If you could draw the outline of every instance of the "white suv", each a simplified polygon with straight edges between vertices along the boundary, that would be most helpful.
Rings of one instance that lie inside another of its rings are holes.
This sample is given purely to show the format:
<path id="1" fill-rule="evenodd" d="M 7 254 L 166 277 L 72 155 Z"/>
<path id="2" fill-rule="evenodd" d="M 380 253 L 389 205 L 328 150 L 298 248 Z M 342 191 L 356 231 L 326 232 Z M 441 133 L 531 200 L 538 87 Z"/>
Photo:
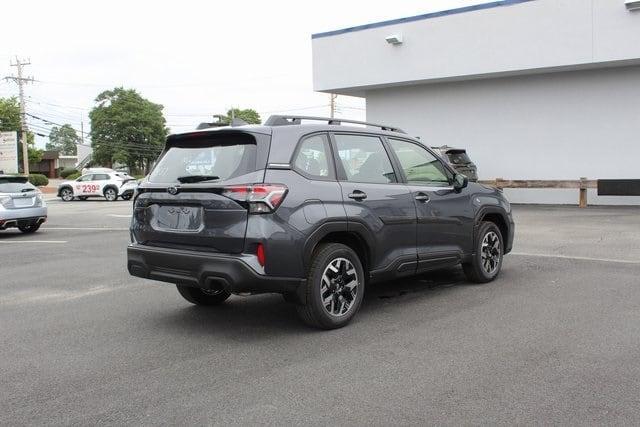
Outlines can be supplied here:
<path id="1" fill-rule="evenodd" d="M 120 197 L 124 200 L 130 200 L 139 184 L 135 179 L 126 173 L 114 172 L 98 172 L 85 174 L 72 181 L 65 181 L 58 186 L 58 196 L 65 202 L 71 201 L 76 197 L 81 200 L 85 200 L 90 197 L 103 197 L 108 201 L 115 201 Z"/>

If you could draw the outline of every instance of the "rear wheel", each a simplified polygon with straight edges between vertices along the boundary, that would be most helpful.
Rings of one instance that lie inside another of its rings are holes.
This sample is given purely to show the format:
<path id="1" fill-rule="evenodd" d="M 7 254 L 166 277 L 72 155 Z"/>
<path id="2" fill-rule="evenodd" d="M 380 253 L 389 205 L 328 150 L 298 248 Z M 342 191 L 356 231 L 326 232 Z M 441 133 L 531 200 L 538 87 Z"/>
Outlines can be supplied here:
<path id="1" fill-rule="evenodd" d="M 209 291 L 194 287 L 180 285 L 176 285 L 181 296 L 193 304 L 207 306 L 217 305 L 222 303 L 230 297 L 231 293 L 225 290 Z"/>
<path id="2" fill-rule="evenodd" d="M 478 283 L 485 283 L 494 280 L 500 272 L 503 258 L 503 239 L 499 228 L 493 222 L 483 222 L 479 228 L 475 245 L 475 253 L 471 261 L 462 265 L 465 274 L 468 280 Z"/>
<path id="3" fill-rule="evenodd" d="M 355 315 L 362 303 L 365 288 L 364 271 L 360 260 L 355 252 L 346 245 L 335 243 L 319 245 L 314 254 L 307 278 L 305 304 L 296 306 L 299 315 L 305 323 L 311 326 L 323 329 L 335 329 L 346 325 Z"/>
<path id="4" fill-rule="evenodd" d="M 117 190 L 111 187 L 108 187 L 108 188 L 104 190 L 104 196 L 106 200 L 112 202 L 112 201 L 116 201 L 118 197 Z"/>
<path id="5" fill-rule="evenodd" d="M 72 201 L 74 197 L 73 192 L 70 188 L 62 188 L 64 189 L 60 190 L 60 196 L 63 201 L 67 202 Z"/>
<path id="6" fill-rule="evenodd" d="M 29 224 L 31 225 L 21 226 L 18 227 L 20 231 L 26 234 L 34 233 L 35 232 L 40 228 L 40 224 Z"/>

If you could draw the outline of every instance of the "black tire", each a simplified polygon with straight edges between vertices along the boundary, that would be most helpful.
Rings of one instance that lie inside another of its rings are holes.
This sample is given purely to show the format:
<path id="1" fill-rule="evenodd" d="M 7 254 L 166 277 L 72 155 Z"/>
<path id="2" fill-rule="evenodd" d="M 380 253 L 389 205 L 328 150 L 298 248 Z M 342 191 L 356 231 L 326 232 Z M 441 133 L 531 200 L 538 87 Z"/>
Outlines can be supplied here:
<path id="1" fill-rule="evenodd" d="M 499 228 L 492 222 L 482 222 L 478 230 L 477 237 L 474 246 L 475 252 L 471 261 L 462 264 L 463 270 L 468 280 L 477 283 L 486 283 L 495 279 L 500 272 L 504 254 L 504 249 L 503 238 Z M 486 238 L 489 244 L 483 251 L 483 244 Z M 492 243 L 496 240 L 493 236 L 497 237 L 497 250 Z M 486 255 L 483 259 L 483 253 Z"/>
<path id="2" fill-rule="evenodd" d="M 112 187 L 108 187 L 104 189 L 104 193 L 103 194 L 106 200 L 112 202 L 116 201 L 118 197 L 118 190 Z"/>
<path id="3" fill-rule="evenodd" d="M 63 202 L 69 202 L 73 200 L 74 199 L 73 190 L 70 188 L 66 187 L 61 189 L 59 195 Z"/>
<path id="4" fill-rule="evenodd" d="M 124 194 L 120 196 L 122 200 L 128 201 L 129 200 L 132 198 L 132 194 Z"/>
<path id="5" fill-rule="evenodd" d="M 79 200 L 84 201 L 88 200 L 88 196 L 79 196 L 78 198 Z"/>
<path id="6" fill-rule="evenodd" d="M 231 296 L 230 292 L 223 290 L 213 293 L 208 293 L 199 288 L 181 285 L 176 285 L 181 296 L 193 304 L 207 306 L 219 305 L 225 301 Z"/>
<path id="7" fill-rule="evenodd" d="M 27 234 L 33 233 L 37 231 L 40 227 L 40 224 L 33 224 L 25 226 L 20 226 L 18 227 L 21 232 Z"/>
<path id="8" fill-rule="evenodd" d="M 314 252 L 308 274 L 303 304 L 296 305 L 297 312 L 303 321 L 310 326 L 322 329 L 333 329 L 342 327 L 349 323 L 362 305 L 366 282 L 365 273 L 360 260 L 356 253 L 348 246 L 336 243 L 321 244 Z M 339 312 L 345 304 L 349 304 L 343 314 L 330 314 L 330 310 L 334 309 L 334 304 L 327 308 L 322 300 L 332 300 Z M 330 281 L 330 286 L 322 287 L 324 273 L 336 275 Z M 329 271 L 331 263 L 335 269 L 334 263 L 338 263 L 338 272 Z M 355 279 L 355 293 L 348 288 L 348 284 L 352 284 Z M 348 274 L 352 266 L 356 276 Z M 322 293 L 325 288 L 327 293 Z"/>

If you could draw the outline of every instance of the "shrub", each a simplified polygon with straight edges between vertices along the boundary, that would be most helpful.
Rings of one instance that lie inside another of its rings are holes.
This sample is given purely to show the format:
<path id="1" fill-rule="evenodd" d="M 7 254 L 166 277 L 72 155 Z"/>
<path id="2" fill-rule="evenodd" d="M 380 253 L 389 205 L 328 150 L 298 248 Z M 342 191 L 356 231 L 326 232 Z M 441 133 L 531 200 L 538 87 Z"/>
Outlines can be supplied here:
<path id="1" fill-rule="evenodd" d="M 81 173 L 77 171 L 76 172 L 66 177 L 67 180 L 74 180 L 81 176 Z"/>
<path id="2" fill-rule="evenodd" d="M 60 177 L 64 179 L 66 179 L 71 175 L 79 173 L 79 172 L 77 169 L 73 168 L 64 168 L 60 173 Z"/>
<path id="3" fill-rule="evenodd" d="M 31 184 L 37 187 L 46 186 L 49 182 L 48 178 L 44 175 L 40 174 L 29 174 L 28 179 Z"/>

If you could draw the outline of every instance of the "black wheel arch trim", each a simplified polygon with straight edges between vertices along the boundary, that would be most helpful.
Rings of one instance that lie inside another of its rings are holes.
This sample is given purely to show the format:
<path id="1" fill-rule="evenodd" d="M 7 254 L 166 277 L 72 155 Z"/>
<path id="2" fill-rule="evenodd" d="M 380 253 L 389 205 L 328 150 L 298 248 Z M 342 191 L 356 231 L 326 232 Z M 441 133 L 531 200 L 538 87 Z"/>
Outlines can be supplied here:
<path id="1" fill-rule="evenodd" d="M 313 252 L 319 243 L 327 236 L 332 233 L 336 233 L 340 232 L 354 234 L 365 246 L 365 250 L 367 250 L 369 259 L 372 259 L 374 247 L 374 240 L 370 230 L 363 225 L 357 222 L 337 220 L 338 221 L 329 221 L 322 224 L 305 240 L 303 251 L 303 266 L 306 272 L 310 264 Z M 368 260 L 361 260 L 365 269 Z"/>
<path id="2" fill-rule="evenodd" d="M 478 211 L 475 216 L 474 222 L 473 235 L 473 240 L 474 244 L 473 248 L 473 252 L 475 255 L 475 244 L 477 236 L 478 231 L 483 218 L 488 214 L 497 214 L 501 216 L 503 220 L 506 225 L 508 232 L 506 236 L 502 236 L 503 240 L 505 244 L 505 248 L 510 248 L 512 243 L 510 242 L 511 236 L 510 237 L 512 224 L 508 214 L 503 208 L 496 206 L 482 206 Z"/>

